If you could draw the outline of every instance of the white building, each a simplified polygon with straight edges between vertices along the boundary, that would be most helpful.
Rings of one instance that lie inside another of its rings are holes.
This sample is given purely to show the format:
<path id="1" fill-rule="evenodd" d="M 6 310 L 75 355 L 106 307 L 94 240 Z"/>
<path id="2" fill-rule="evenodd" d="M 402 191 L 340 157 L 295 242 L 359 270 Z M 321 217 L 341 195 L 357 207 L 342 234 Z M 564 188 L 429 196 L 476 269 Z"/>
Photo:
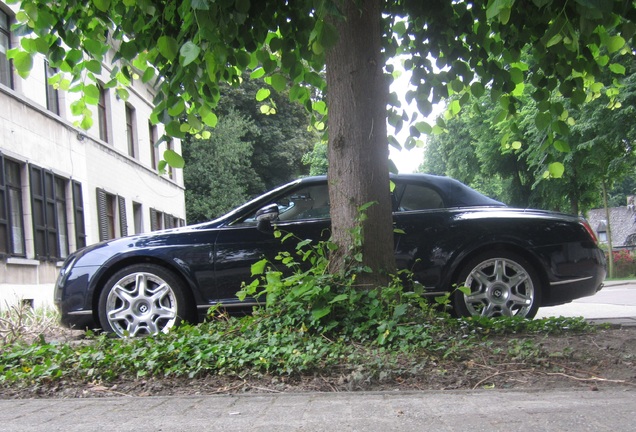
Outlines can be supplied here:
<path id="1" fill-rule="evenodd" d="M 73 125 L 79 119 L 71 114 L 70 106 L 77 94 L 57 90 L 48 84 L 47 76 L 53 73 L 43 58 L 37 58 L 28 79 L 19 78 L 7 56 L 7 50 L 18 45 L 20 41 L 9 32 L 15 13 L 4 3 L 0 5 L 0 309 L 21 301 L 38 307 L 52 305 L 52 291 L 59 267 L 69 252 L 98 241 L 130 234 L 183 225 L 185 221 L 185 209 L 183 179 L 180 169 L 161 176 L 157 173 L 157 164 L 167 146 L 180 153 L 180 142 L 175 140 L 155 146 L 163 134 L 162 126 L 149 123 L 153 94 L 151 88 L 137 81 L 133 82 L 128 100 L 120 100 L 113 91 L 101 87 L 100 104 L 93 109 L 94 126 L 89 130 L 81 130 Z M 108 76 L 111 65 L 107 60 L 103 66 L 104 78 Z"/>

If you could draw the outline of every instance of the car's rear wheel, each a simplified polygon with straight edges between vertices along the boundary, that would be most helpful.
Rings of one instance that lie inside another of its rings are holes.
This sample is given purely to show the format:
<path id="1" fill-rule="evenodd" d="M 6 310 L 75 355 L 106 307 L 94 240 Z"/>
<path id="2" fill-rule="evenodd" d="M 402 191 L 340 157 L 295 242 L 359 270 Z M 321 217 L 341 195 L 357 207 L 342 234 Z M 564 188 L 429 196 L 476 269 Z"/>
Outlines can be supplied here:
<path id="1" fill-rule="evenodd" d="M 541 296 L 540 280 L 531 264 L 522 257 L 514 253 L 506 251 L 495 251 L 481 254 L 473 258 L 462 267 L 457 280 L 457 287 L 467 287 L 470 291 L 469 295 L 458 289 L 453 293 L 453 301 L 455 312 L 460 316 L 482 316 L 486 317 L 507 316 L 514 316 L 532 318 L 536 315 L 540 304 Z"/>
<path id="2" fill-rule="evenodd" d="M 140 264 L 127 267 L 119 271 L 109 279 L 100 295 L 98 312 L 102 329 L 107 332 L 113 332 L 122 337 L 133 337 L 167 332 L 189 316 L 190 305 L 185 295 L 182 282 L 171 272 L 157 265 L 147 264 Z"/>

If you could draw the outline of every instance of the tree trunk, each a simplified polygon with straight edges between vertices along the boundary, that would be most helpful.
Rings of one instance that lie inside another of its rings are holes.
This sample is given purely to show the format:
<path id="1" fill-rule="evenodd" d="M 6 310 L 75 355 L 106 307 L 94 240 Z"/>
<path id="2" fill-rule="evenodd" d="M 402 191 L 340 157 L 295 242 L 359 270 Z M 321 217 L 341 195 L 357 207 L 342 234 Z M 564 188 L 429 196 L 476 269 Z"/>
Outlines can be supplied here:
<path id="1" fill-rule="evenodd" d="M 605 209 L 606 219 L 606 230 L 608 249 L 608 278 L 614 278 L 614 267 L 613 246 L 611 224 L 611 215 L 610 210 L 608 205 L 607 190 L 607 184 L 604 179 L 602 183 L 602 188 L 603 204 Z"/>
<path id="2" fill-rule="evenodd" d="M 359 215 L 359 207 L 370 202 L 377 202 L 367 210 L 368 217 L 362 222 L 362 264 L 373 270 L 373 274 L 359 274 L 358 282 L 366 286 L 384 284 L 388 279 L 387 275 L 395 270 L 394 246 L 391 207 L 386 117 L 386 109 L 389 91 L 388 82 L 383 72 L 384 60 L 381 51 L 381 0 L 341 0 L 338 4 L 344 19 L 334 18 L 332 22 L 338 30 L 339 38 L 335 46 L 326 52 L 327 91 L 329 110 L 329 146 L 328 150 L 329 170 L 328 174 L 331 205 L 332 239 L 339 247 L 332 260 L 332 271 L 340 271 L 355 239 L 352 233 Z"/>

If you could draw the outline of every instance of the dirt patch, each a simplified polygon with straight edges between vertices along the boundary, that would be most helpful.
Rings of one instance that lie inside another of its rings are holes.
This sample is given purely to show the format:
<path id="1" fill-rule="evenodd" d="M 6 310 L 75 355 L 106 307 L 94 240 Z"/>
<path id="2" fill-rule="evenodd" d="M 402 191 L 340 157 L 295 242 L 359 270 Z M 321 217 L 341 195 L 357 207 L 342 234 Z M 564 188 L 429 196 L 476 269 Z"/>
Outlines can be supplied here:
<path id="1" fill-rule="evenodd" d="M 387 390 L 464 390 L 486 388 L 511 389 L 588 389 L 593 391 L 609 387 L 621 387 L 632 390 L 636 389 L 636 327 L 602 329 L 590 334 L 494 336 L 476 348 L 470 356 L 459 361 L 425 360 L 420 364 L 385 372 L 368 374 L 361 370 L 351 370 L 304 376 L 223 377 L 212 375 L 194 379 L 182 378 L 156 378 L 112 381 L 108 383 L 64 380 L 22 387 L 0 387 L 0 398 L 72 398 L 126 396 L 187 395 L 244 393 L 372 391 Z M 59 336 L 72 341 L 79 336 L 68 332 Z"/>

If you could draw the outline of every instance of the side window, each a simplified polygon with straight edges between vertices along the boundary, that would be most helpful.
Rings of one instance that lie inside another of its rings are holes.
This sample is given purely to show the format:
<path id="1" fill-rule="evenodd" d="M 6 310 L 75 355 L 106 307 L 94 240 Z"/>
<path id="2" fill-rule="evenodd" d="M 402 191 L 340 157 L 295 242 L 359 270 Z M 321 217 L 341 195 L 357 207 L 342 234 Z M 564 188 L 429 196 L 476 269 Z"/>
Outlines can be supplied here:
<path id="1" fill-rule="evenodd" d="M 444 203 L 438 192 L 427 186 L 421 185 L 407 184 L 398 203 L 397 211 L 413 211 L 445 208 Z"/>
<path id="2" fill-rule="evenodd" d="M 328 218 L 330 214 L 329 199 L 328 190 L 326 185 L 320 185 L 318 186 L 312 186 L 301 189 L 285 196 L 277 202 L 279 209 L 279 220 L 284 221 L 295 220 L 318 219 Z"/>
<path id="3" fill-rule="evenodd" d="M 277 199 L 274 203 L 278 205 L 279 211 L 279 221 L 312 220 L 330 218 L 330 207 L 328 189 L 326 184 L 321 185 L 309 186 L 295 190 Z M 255 223 L 255 215 L 251 214 L 243 223 Z"/>

